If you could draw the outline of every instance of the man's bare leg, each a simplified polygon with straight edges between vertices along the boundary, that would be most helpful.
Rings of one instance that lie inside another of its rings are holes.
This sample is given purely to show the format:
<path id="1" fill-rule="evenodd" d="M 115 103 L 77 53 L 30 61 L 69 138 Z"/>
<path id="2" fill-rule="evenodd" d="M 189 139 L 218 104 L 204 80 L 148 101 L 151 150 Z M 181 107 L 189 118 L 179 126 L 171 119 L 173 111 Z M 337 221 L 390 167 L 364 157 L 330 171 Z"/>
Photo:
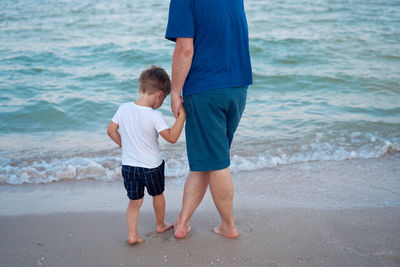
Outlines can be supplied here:
<path id="1" fill-rule="evenodd" d="M 210 189 L 214 202 L 219 213 L 221 218 L 221 224 L 214 228 L 214 232 L 223 236 L 227 238 L 237 238 L 239 235 L 234 223 L 233 212 L 233 199 L 234 191 L 232 179 L 229 169 L 230 168 L 226 168 L 222 170 L 214 171 L 210 172 L 209 179 L 209 183 Z"/>
<path id="2" fill-rule="evenodd" d="M 160 194 L 160 195 L 153 196 L 153 207 L 155 212 L 156 220 L 156 231 L 157 233 L 161 233 L 166 231 L 172 228 L 174 226 L 170 223 L 167 223 L 164 221 L 165 217 L 165 199 L 164 194 Z"/>
<path id="3" fill-rule="evenodd" d="M 143 197 L 142 199 L 136 200 L 130 200 L 127 209 L 126 216 L 128 228 L 128 243 L 131 244 L 139 243 L 143 242 L 143 239 L 138 236 L 137 226 L 139 215 L 139 211 L 141 206 L 143 202 Z"/>
<path id="4" fill-rule="evenodd" d="M 174 227 L 175 227 L 175 237 L 179 239 L 185 238 L 190 231 L 190 220 L 194 212 L 199 205 L 204 196 L 208 186 L 209 178 L 209 172 L 190 172 L 185 183 L 183 198 L 182 203 L 182 208 L 177 218 L 176 219 Z"/>

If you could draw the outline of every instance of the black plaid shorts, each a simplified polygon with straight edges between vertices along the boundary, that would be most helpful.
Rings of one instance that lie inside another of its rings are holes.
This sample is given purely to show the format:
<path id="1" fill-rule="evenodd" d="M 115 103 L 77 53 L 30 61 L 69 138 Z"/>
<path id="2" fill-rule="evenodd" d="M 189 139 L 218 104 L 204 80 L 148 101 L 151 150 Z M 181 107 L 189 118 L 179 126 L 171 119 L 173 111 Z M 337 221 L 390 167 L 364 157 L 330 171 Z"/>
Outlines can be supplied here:
<path id="1" fill-rule="evenodd" d="M 124 186 L 127 192 L 128 198 L 132 200 L 136 200 L 140 199 L 144 197 L 144 187 L 146 187 L 149 195 L 154 196 L 159 195 L 163 193 L 165 188 L 165 179 L 164 172 L 165 162 L 163 161 L 161 165 L 155 168 L 150 169 L 146 168 L 130 166 L 126 165 L 122 165 L 122 174 L 124 181 Z"/>

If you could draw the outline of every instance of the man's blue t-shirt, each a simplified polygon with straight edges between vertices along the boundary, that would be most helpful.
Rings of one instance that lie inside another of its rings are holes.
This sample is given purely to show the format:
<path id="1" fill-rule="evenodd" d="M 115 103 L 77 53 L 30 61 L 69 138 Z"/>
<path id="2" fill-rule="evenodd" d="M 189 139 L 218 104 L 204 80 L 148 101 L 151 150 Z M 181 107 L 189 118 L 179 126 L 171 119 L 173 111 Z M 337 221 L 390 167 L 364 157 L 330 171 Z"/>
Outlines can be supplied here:
<path id="1" fill-rule="evenodd" d="M 165 38 L 176 42 L 176 38 L 194 38 L 194 53 L 191 68 L 185 82 L 183 90 L 183 95 L 190 95 L 213 89 L 233 87 L 240 87 L 252 84 L 252 76 L 248 36 L 248 30 L 243 0 L 171 0 L 170 5 L 168 23 Z"/>

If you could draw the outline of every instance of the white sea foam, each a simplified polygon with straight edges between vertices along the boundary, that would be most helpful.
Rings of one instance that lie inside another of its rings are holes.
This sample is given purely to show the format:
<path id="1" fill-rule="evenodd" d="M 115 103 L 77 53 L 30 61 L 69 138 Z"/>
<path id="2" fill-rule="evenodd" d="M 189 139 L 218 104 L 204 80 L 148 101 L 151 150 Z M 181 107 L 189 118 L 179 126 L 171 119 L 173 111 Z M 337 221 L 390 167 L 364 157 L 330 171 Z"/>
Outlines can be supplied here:
<path id="1" fill-rule="evenodd" d="M 70 158 L 59 158 L 31 160 L 32 159 L 18 160 L 2 159 L 0 163 L 0 184 L 5 184 L 18 185 L 27 183 L 32 184 L 48 183 L 62 181 L 90 179 L 106 182 L 121 179 L 121 164 L 119 155 L 115 155 L 111 152 L 101 152 L 102 156 L 94 157 L 71 156 Z M 273 149 L 252 155 L 241 155 L 237 153 L 232 154 L 230 167 L 233 172 L 244 171 L 251 171 L 266 168 L 273 168 L 279 165 L 283 165 L 313 161 L 337 161 L 351 159 L 359 159 L 376 158 L 388 154 L 400 153 L 400 146 L 387 141 L 379 146 L 365 146 L 357 148 L 355 147 L 341 147 L 336 144 L 316 142 L 306 145 L 302 145 L 298 151 L 293 153 L 288 149 Z M 170 158 L 166 157 L 166 169 L 165 173 L 167 178 L 177 178 L 186 176 L 189 171 L 187 159 L 185 155 L 169 152 Z"/>
<path id="2" fill-rule="evenodd" d="M 34 162 L 27 166 L 28 162 L 29 161 L 13 162 L 0 169 L 0 182 L 2 183 L 18 185 L 19 184 L 28 183 L 35 184 L 69 180 L 93 179 L 103 181 L 111 181 L 120 177 L 120 171 L 118 167 L 118 159 L 114 157 L 86 158 L 75 157 L 66 160 L 57 158 L 47 161 L 42 160 Z"/>
<path id="3" fill-rule="evenodd" d="M 313 143 L 308 146 L 309 150 L 303 152 L 299 152 L 291 154 L 288 154 L 282 151 L 276 155 L 270 152 L 265 152 L 254 156 L 242 157 L 238 155 L 233 155 L 231 162 L 231 171 L 251 171 L 266 168 L 272 168 L 279 165 L 283 165 L 315 161 L 338 161 L 352 159 L 362 159 L 377 158 L 387 154 L 394 154 L 400 152 L 400 146 L 387 141 L 382 147 L 379 147 L 375 150 L 369 151 L 362 147 L 358 150 L 354 148 L 335 147 L 335 145 L 327 143 Z"/>

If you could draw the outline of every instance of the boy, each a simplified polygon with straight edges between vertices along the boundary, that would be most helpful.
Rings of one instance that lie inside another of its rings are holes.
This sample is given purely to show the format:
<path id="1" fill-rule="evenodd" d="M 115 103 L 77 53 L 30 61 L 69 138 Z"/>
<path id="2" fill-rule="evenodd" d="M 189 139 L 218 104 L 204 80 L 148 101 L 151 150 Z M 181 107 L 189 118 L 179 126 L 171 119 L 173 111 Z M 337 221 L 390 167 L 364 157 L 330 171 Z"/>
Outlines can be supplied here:
<path id="1" fill-rule="evenodd" d="M 152 66 L 142 72 L 139 78 L 139 99 L 134 102 L 130 102 L 122 104 L 112 119 L 108 127 L 107 132 L 111 139 L 122 148 L 122 174 L 129 201 L 126 215 L 128 227 L 128 244 L 143 243 L 143 239 L 138 236 L 137 225 L 139 214 L 139 210 L 143 202 L 144 192 L 144 187 L 146 187 L 148 192 L 153 198 L 153 206 L 156 218 L 156 231 L 160 233 L 172 228 L 172 224 L 164 222 L 165 210 L 165 200 L 163 192 L 165 183 L 164 176 L 164 162 L 160 155 L 158 139 L 158 133 L 167 141 L 174 144 L 178 139 L 182 130 L 186 115 L 183 108 L 180 110 L 180 114 L 172 128 L 170 129 L 163 118 L 161 112 L 156 110 L 162 105 L 165 98 L 171 91 L 171 82 L 169 77 L 165 70 L 159 67 Z"/>

